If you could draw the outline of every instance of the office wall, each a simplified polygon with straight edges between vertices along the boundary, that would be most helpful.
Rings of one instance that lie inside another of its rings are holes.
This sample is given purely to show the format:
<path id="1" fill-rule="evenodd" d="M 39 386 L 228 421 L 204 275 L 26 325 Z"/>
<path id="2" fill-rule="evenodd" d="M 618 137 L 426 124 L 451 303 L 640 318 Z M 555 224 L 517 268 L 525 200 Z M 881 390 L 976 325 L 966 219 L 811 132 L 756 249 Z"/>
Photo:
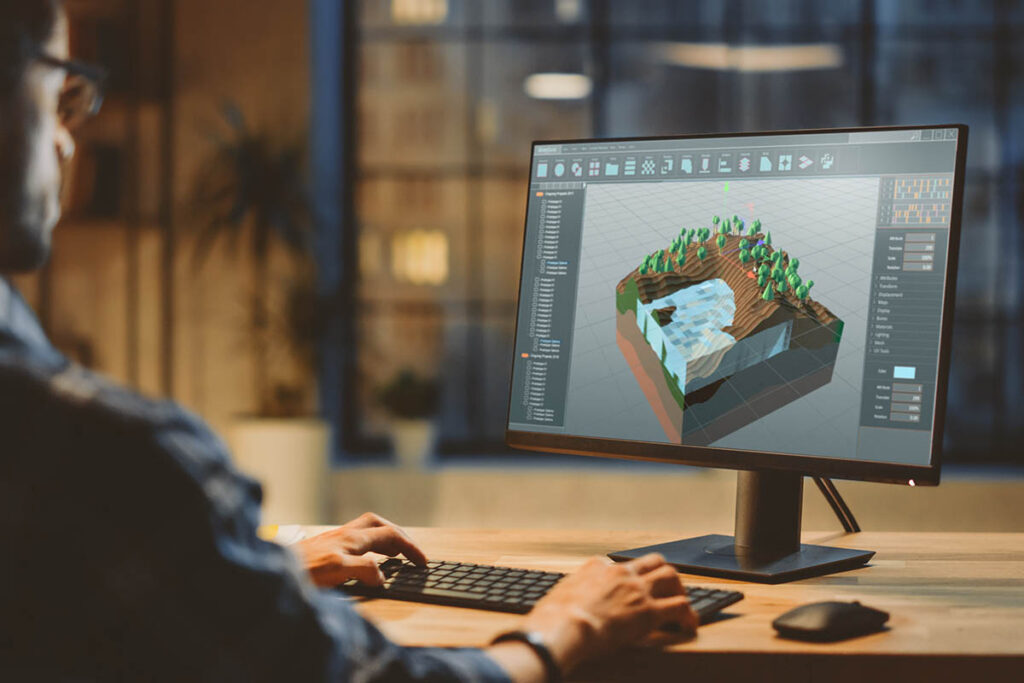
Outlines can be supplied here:
<path id="1" fill-rule="evenodd" d="M 228 100 L 237 105 L 255 131 L 274 131 L 277 140 L 294 139 L 306 133 L 309 111 L 309 68 L 307 3 L 273 0 L 179 0 L 175 4 L 174 192 L 176 201 L 175 226 L 178 235 L 174 285 L 175 296 L 174 337 L 174 396 L 201 414 L 221 432 L 228 430 L 232 417 L 256 410 L 252 349 L 249 337 L 249 294 L 252 286 L 249 253 L 243 248 L 233 257 L 224 243 L 213 252 L 199 272 L 191 261 L 197 220 L 188 210 L 197 172 L 209 158 L 212 132 L 227 133 L 219 109 Z M 275 277 L 280 277 L 284 267 L 279 257 Z"/>
<path id="2" fill-rule="evenodd" d="M 410 472 L 389 468 L 351 468 L 334 473 L 335 519 L 342 522 L 370 509 L 400 524 L 412 526 L 431 525 L 477 528 L 539 528 L 654 529 L 693 535 L 732 532 L 736 483 L 735 471 L 657 468 L 642 465 L 632 472 L 627 466 L 599 466 L 589 469 L 557 467 L 472 467 Z M 916 487 L 841 481 L 835 482 L 864 530 L 975 531 L 1024 531 L 1024 480 L 981 478 L 958 474 L 947 475 L 940 487 Z M 805 480 L 803 529 L 816 531 L 841 530 L 841 526 L 812 482 Z"/>

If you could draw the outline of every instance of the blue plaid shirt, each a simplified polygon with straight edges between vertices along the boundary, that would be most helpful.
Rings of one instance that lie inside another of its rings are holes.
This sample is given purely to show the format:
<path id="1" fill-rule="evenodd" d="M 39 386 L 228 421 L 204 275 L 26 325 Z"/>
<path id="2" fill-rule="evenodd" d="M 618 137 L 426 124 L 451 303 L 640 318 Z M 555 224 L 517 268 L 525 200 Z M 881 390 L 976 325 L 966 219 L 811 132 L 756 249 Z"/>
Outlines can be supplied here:
<path id="1" fill-rule="evenodd" d="M 401 647 L 391 642 L 337 593 L 315 589 L 288 550 L 257 538 L 261 486 L 234 469 L 223 443 L 198 419 L 171 402 L 147 400 L 74 365 L 52 347 L 23 299 L 0 277 L 0 680 L 338 681 L 507 681 L 499 666 L 480 651 Z"/>

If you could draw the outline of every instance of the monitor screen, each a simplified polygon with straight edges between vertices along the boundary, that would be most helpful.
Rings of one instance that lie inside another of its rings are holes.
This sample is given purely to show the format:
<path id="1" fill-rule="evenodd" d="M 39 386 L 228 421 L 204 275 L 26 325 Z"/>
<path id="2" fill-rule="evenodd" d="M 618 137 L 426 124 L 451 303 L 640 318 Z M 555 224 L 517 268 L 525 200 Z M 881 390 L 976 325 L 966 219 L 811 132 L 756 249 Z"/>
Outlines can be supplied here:
<path id="1" fill-rule="evenodd" d="M 959 203 L 958 150 L 967 129 L 956 126 L 537 143 L 533 147 L 508 425 L 509 434 L 548 435 L 532 443 L 560 444 L 572 452 L 575 437 L 601 441 L 603 454 L 615 454 L 617 444 L 664 444 L 689 448 L 657 451 L 658 457 L 714 464 L 717 454 L 746 453 L 790 460 L 799 457 L 931 467 L 938 409 L 945 405 L 940 347 L 951 300 L 949 265 L 955 258 Z"/>

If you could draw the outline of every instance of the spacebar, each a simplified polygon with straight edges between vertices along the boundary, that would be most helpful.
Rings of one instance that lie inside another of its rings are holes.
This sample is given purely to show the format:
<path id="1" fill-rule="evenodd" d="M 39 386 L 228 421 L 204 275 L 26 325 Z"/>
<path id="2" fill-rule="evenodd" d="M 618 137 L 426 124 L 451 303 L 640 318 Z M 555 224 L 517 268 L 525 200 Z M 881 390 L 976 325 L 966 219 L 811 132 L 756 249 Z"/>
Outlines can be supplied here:
<path id="1" fill-rule="evenodd" d="M 424 588 L 406 589 L 398 589 L 392 588 L 384 592 L 384 598 L 389 595 L 408 597 L 413 598 L 419 596 L 438 597 L 479 601 L 483 598 L 483 593 L 477 593 L 429 587 Z"/>

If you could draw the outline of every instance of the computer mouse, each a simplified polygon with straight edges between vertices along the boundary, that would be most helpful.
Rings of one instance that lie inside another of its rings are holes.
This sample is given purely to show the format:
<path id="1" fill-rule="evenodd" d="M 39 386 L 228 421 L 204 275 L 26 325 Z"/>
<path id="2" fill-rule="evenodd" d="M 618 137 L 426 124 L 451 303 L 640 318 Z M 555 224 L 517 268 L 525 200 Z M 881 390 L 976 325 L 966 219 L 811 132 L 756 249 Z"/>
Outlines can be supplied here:
<path id="1" fill-rule="evenodd" d="M 832 642 L 880 631 L 889 618 L 888 613 L 862 605 L 858 602 L 842 602 L 828 601 L 804 605 L 784 613 L 773 621 L 772 625 L 781 637 L 793 639 L 821 642 Z"/>

